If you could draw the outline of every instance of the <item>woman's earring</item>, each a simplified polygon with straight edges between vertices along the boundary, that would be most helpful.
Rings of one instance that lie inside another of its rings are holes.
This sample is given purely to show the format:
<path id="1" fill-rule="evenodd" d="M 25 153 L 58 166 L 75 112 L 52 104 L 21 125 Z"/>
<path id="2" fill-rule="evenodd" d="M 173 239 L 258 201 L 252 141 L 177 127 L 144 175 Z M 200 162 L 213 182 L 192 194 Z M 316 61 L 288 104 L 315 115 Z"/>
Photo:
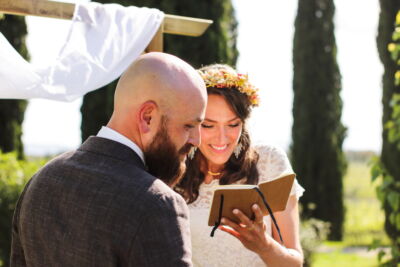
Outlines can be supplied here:
<path id="1" fill-rule="evenodd" d="M 238 158 L 242 149 L 242 144 L 240 143 L 238 143 L 234 150 L 235 157 Z"/>
<path id="2" fill-rule="evenodd" d="M 198 148 L 193 146 L 190 150 L 188 154 L 188 157 L 191 161 L 194 157 L 195 153 L 197 149 Z"/>

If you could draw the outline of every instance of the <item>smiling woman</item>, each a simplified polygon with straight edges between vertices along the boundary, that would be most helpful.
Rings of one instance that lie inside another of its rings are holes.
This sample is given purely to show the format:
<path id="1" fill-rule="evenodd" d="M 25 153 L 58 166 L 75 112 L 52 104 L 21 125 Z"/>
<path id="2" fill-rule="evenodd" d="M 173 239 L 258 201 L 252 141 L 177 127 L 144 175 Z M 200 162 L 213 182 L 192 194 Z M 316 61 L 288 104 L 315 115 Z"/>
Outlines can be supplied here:
<path id="1" fill-rule="evenodd" d="M 242 118 L 238 117 L 226 101 L 223 96 L 215 95 L 210 94 L 208 98 L 208 107 L 205 120 L 202 125 L 201 136 L 202 141 L 199 149 L 204 156 L 209 159 L 205 167 L 209 175 L 206 175 L 205 182 L 210 183 L 215 176 L 223 171 L 223 166 L 234 152 L 237 158 L 242 151 L 242 148 L 247 149 L 250 145 L 244 140 L 249 138 L 240 136 L 249 134 L 242 130 L 244 130 Z"/>
<path id="2" fill-rule="evenodd" d="M 279 229 L 272 226 L 270 216 L 262 216 L 260 208 L 256 204 L 253 208 L 255 218 L 247 218 L 239 209 L 233 211 L 241 223 L 237 224 L 225 218 L 221 220 L 225 226 L 218 228 L 225 232 L 210 238 L 211 227 L 208 226 L 208 216 L 214 184 L 258 184 L 262 182 L 271 181 L 286 173 L 292 172 L 290 164 L 285 153 L 280 149 L 267 145 L 252 147 L 249 134 L 245 127 L 253 107 L 258 104 L 258 97 L 257 90 L 247 79 L 246 75 L 239 74 L 229 66 L 217 64 L 201 68 L 200 72 L 207 86 L 208 102 L 205 117 L 201 130 L 201 145 L 192 157 L 187 160 L 187 171 L 184 177 L 176 189 L 185 198 L 189 205 L 190 214 L 193 251 L 193 263 L 197 266 L 264 266 L 268 264 L 275 266 L 281 266 L 283 262 L 291 266 L 301 266 L 302 260 L 302 253 L 299 237 L 299 217 L 297 203 L 304 190 L 296 181 L 293 185 L 287 207 L 285 211 L 274 214 L 273 220 L 279 224 Z M 285 243 L 281 243 L 281 235 Z"/>
<path id="3" fill-rule="evenodd" d="M 239 139 L 242 133 L 242 120 L 235 113 L 222 96 L 216 95 L 210 95 L 208 99 L 208 106 L 207 113 L 204 121 L 202 124 L 202 129 L 201 133 L 202 137 L 202 142 L 200 146 L 200 150 L 204 156 L 211 159 L 208 163 L 208 172 L 217 173 L 221 173 L 221 165 L 228 161 L 229 157 L 233 152 L 239 141 Z"/>

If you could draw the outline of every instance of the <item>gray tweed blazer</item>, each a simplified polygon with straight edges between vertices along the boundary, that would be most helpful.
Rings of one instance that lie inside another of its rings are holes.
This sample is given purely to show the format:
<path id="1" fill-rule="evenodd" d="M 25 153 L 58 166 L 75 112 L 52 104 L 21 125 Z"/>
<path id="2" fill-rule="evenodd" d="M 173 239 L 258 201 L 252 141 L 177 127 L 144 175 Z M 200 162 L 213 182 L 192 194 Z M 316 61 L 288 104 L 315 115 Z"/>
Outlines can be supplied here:
<path id="1" fill-rule="evenodd" d="M 13 219 L 11 266 L 35 266 L 39 267 L 58 266 L 191 266 L 191 248 L 188 209 L 183 199 L 160 180 L 147 173 L 141 160 L 135 152 L 128 147 L 117 142 L 98 137 L 90 137 L 80 148 L 57 157 L 36 173 L 25 188 L 18 202 Z"/>

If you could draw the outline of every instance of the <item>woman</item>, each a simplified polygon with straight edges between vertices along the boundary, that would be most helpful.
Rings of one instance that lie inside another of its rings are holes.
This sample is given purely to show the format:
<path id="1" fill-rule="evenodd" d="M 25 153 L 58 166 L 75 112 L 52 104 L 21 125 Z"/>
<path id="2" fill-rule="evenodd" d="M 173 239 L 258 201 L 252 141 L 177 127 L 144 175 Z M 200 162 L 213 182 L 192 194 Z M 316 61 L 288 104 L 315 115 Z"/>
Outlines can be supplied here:
<path id="1" fill-rule="evenodd" d="M 216 64 L 206 67 L 199 70 L 206 84 L 208 92 L 208 102 L 205 119 L 201 129 L 201 144 L 198 149 L 189 153 L 185 176 L 176 189 L 185 198 L 189 205 L 191 224 L 193 264 L 197 266 L 302 266 L 303 257 L 299 237 L 298 199 L 302 194 L 304 190 L 295 180 L 286 210 L 274 214 L 285 244 L 281 244 L 276 227 L 272 227 L 270 215 L 263 217 L 257 204 L 252 207 L 256 218 L 252 220 L 237 209 L 232 212 L 240 219 L 241 225 L 224 218 L 219 229 L 227 233 L 216 233 L 215 237 L 210 237 L 211 227 L 207 226 L 208 215 L 214 187 L 219 184 L 255 184 L 273 179 L 292 170 L 286 154 L 282 150 L 269 146 L 262 146 L 252 147 L 246 127 L 246 121 L 250 115 L 252 108 L 258 105 L 257 89 L 248 82 L 246 75 L 237 74 L 230 66 Z"/>

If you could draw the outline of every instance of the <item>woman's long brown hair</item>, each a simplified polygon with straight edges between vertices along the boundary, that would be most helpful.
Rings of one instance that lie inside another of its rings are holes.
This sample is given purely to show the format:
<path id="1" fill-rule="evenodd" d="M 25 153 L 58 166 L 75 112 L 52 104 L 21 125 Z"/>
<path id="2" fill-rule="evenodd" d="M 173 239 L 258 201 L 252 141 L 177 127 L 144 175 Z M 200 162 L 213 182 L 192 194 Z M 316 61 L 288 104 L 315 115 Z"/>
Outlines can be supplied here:
<path id="1" fill-rule="evenodd" d="M 258 184 L 258 172 L 256 166 L 258 159 L 258 155 L 251 147 L 251 143 L 249 134 L 246 128 L 246 122 L 251 112 L 251 104 L 247 95 L 242 93 L 236 88 L 226 88 L 208 87 L 207 90 L 208 95 L 219 95 L 223 97 L 231 107 L 235 113 L 242 121 L 242 133 L 238 142 L 243 146 L 238 158 L 233 154 L 232 154 L 226 163 L 219 182 L 222 185 L 231 184 L 245 178 L 244 184 Z M 188 158 L 186 162 L 187 168 L 185 173 L 179 184 L 175 187 L 175 191 L 181 194 L 188 203 L 194 202 L 197 198 L 199 194 L 199 188 L 205 177 L 204 173 L 201 170 L 201 166 L 206 163 L 206 159 L 202 154 L 199 149 L 197 149 L 193 159 Z M 233 69 L 226 65 L 216 64 L 201 68 L 200 70 L 202 71 L 210 69 L 226 69 L 233 72 Z"/>

